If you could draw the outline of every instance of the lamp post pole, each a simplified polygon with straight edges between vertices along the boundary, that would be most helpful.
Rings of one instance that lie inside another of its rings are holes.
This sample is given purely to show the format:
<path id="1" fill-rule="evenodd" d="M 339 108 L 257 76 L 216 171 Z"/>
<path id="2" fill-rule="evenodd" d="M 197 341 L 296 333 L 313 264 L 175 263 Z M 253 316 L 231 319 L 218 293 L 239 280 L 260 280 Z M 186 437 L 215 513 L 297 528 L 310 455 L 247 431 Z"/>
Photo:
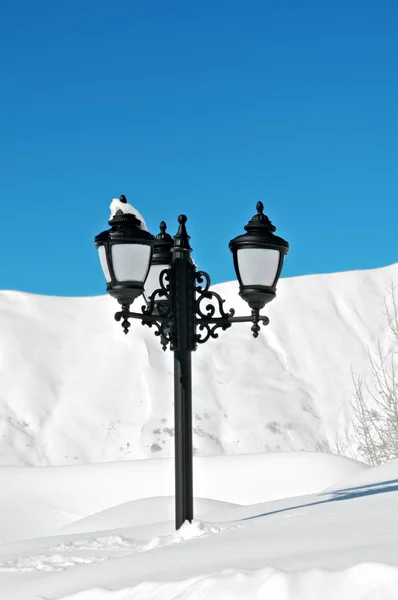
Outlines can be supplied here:
<path id="1" fill-rule="evenodd" d="M 195 267 L 190 259 L 191 250 L 185 225 L 187 218 L 182 214 L 179 218 L 179 228 L 172 250 L 173 257 L 172 270 L 172 296 L 175 332 L 174 362 L 174 404 L 175 438 L 175 511 L 176 530 L 186 521 L 193 521 L 193 474 L 192 441 L 192 375 L 191 360 L 194 342 Z"/>
<path id="2" fill-rule="evenodd" d="M 160 222 L 160 233 L 155 237 L 140 228 L 140 221 L 132 212 L 130 204 L 123 210 L 128 201 L 121 195 L 118 209 L 109 222 L 111 229 L 100 233 L 95 239 L 107 284 L 107 292 L 119 302 L 122 309 L 115 314 L 115 319 L 121 322 L 124 332 L 128 333 L 130 326 L 129 318 L 140 319 L 143 325 L 156 328 L 155 335 L 159 336 L 163 350 L 169 345 L 174 354 L 175 477 L 175 521 L 177 531 L 184 522 L 193 520 L 192 383 L 191 355 L 198 345 L 218 337 L 218 329 L 226 330 L 234 323 L 252 322 L 251 330 L 254 337 L 258 337 L 260 328 L 258 323 L 269 324 L 269 318 L 260 314 L 260 310 L 275 297 L 276 285 L 282 269 L 284 257 L 289 247 L 286 241 L 274 235 L 275 228 L 263 212 L 262 202 L 257 202 L 257 213 L 245 227 L 246 233 L 231 240 L 230 245 L 240 289 L 240 295 L 248 304 L 251 309 L 251 316 L 235 316 L 233 308 L 226 312 L 223 306 L 224 300 L 218 293 L 210 289 L 210 277 L 206 272 L 197 270 L 190 256 L 192 251 L 186 228 L 187 217 L 183 214 L 178 217 L 179 229 L 173 240 L 166 232 L 166 223 Z M 145 292 L 147 303 L 140 312 L 130 312 L 131 303 Z M 143 289 L 146 281 L 150 282 L 148 288 L 155 285 L 155 289 Z"/>

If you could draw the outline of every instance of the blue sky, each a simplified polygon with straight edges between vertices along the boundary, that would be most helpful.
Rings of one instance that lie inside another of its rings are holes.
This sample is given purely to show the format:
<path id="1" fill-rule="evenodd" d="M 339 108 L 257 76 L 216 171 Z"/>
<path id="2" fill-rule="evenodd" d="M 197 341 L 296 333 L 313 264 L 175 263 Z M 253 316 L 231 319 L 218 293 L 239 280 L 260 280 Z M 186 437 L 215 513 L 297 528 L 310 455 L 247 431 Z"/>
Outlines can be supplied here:
<path id="1" fill-rule="evenodd" d="M 92 237 L 107 226 L 109 201 L 122 193 L 140 210 L 154 234 L 163 218 L 174 235 L 178 213 L 187 213 L 195 261 L 218 282 L 235 278 L 228 244 L 254 213 L 256 201 L 261 199 L 279 234 L 288 240 L 292 247 L 285 264 L 284 276 L 378 267 L 398 261 L 398 3 L 394 0 L 272 1 L 262 0 L 56 0 L 0 0 L 0 184 L 2 225 L 0 241 L 0 287 L 44 294 L 75 296 L 101 294 L 105 287 Z"/>

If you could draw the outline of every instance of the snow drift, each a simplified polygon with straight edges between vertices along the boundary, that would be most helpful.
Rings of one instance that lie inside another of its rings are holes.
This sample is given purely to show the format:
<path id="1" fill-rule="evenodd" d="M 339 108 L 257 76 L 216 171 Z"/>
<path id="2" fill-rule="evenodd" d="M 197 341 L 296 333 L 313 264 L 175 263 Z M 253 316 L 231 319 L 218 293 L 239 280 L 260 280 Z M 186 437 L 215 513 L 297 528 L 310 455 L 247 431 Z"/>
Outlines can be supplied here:
<path id="1" fill-rule="evenodd" d="M 173 451 L 173 385 L 171 352 L 163 353 L 153 331 L 134 321 L 126 337 L 112 317 L 118 306 L 110 297 L 76 298 L 44 297 L 4 290 L 0 295 L 0 465 L 64 465 L 171 456 Z M 251 337 L 249 324 L 237 324 L 199 348 L 193 357 L 194 447 L 198 455 L 249 453 L 285 450 L 325 450 L 338 432 L 344 432 L 351 419 L 349 402 L 353 392 L 351 368 L 368 371 L 366 346 L 373 347 L 379 338 L 386 347 L 390 342 L 383 310 L 383 302 L 391 279 L 398 280 L 398 264 L 382 269 L 282 279 L 279 284 L 277 299 L 266 308 L 271 321 L 256 341 Z M 238 283 L 230 282 L 214 287 L 226 300 L 226 307 L 235 307 L 238 314 L 247 314 L 247 308 L 238 296 Z M 137 299 L 137 309 L 143 300 Z"/>
<path id="2" fill-rule="evenodd" d="M 173 521 L 131 526 L 131 515 L 122 508 L 118 528 L 109 529 L 108 513 L 97 514 L 97 531 L 54 532 L 51 536 L 0 545 L 0 597 L 9 600 L 177 600 L 248 600 L 252 599 L 279 600 L 398 600 L 398 564 L 397 559 L 398 529 L 396 515 L 398 492 L 398 460 L 378 468 L 344 470 L 349 461 L 340 457 L 330 457 L 340 464 L 342 480 L 319 493 L 243 506 L 220 506 L 218 512 L 206 515 L 175 532 Z M 41 489 L 40 468 L 30 468 L 38 478 L 24 498 L 29 507 L 35 489 Z M 9 486 L 3 490 L 11 503 L 17 481 L 16 469 L 12 469 Z M 69 478 L 69 484 L 78 492 L 80 467 L 66 467 L 77 479 Z M 218 464 L 219 475 L 215 493 L 222 489 L 222 470 Z M 243 470 L 235 468 L 236 489 Z M 267 472 L 278 466 L 270 456 Z M 99 470 L 108 471 L 116 465 L 98 465 Z M 328 455 L 317 454 L 317 460 L 321 463 Z M 254 456 L 246 455 L 246 467 Z M 104 477 L 103 492 L 109 483 Z M 307 461 L 307 469 L 311 473 L 311 463 Z M 153 461 L 140 461 L 148 466 Z M 313 486 L 317 478 L 314 470 Z"/>
<path id="3" fill-rule="evenodd" d="M 124 525 L 133 526 L 174 519 L 174 465 L 172 459 L 153 459 L 101 464 L 42 468 L 0 467 L 0 488 L 4 491 L 0 495 L 0 543 L 21 539 L 49 535 L 60 530 L 70 533 L 118 527 L 121 521 Z M 252 504 L 280 498 L 316 492 L 335 483 L 344 477 L 361 473 L 366 467 L 361 463 L 338 456 L 315 453 L 268 453 L 261 455 L 242 455 L 195 458 L 194 466 L 195 515 L 225 510 L 240 504 Z"/>

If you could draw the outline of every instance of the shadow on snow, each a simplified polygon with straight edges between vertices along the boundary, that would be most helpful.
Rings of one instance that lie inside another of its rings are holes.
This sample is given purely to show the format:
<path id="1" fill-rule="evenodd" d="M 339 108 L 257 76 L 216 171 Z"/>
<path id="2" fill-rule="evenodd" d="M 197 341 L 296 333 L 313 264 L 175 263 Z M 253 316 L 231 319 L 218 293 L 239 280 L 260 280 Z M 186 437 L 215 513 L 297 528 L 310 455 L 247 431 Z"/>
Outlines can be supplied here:
<path id="1" fill-rule="evenodd" d="M 240 521 L 245 521 L 280 513 L 291 511 L 297 509 L 328 503 L 348 500 L 360 497 L 398 491 L 398 479 L 394 479 L 381 482 L 338 490 L 337 490 L 328 494 L 330 497 L 322 500 L 275 510 L 240 519 Z"/>

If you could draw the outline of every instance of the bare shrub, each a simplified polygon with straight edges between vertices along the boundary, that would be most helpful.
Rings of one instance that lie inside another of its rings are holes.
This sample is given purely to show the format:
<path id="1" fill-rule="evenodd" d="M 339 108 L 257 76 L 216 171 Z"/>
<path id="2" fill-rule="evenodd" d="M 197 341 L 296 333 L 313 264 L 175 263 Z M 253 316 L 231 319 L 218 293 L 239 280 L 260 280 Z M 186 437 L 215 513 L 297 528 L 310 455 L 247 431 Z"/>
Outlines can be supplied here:
<path id="1" fill-rule="evenodd" d="M 368 379 L 363 373 L 357 374 L 352 371 L 352 375 L 354 387 L 354 397 L 351 403 L 353 414 L 353 441 L 357 448 L 358 455 L 350 449 L 351 443 L 347 431 L 342 437 L 337 435 L 334 441 L 333 448 L 334 452 L 355 458 L 359 457 L 372 466 L 378 465 L 398 457 L 398 311 L 397 288 L 392 281 L 388 291 L 388 297 L 384 300 L 385 308 L 384 313 L 387 320 L 392 346 L 385 352 L 379 340 L 375 351 L 367 350 L 367 354 L 371 369 L 371 375 Z"/>

